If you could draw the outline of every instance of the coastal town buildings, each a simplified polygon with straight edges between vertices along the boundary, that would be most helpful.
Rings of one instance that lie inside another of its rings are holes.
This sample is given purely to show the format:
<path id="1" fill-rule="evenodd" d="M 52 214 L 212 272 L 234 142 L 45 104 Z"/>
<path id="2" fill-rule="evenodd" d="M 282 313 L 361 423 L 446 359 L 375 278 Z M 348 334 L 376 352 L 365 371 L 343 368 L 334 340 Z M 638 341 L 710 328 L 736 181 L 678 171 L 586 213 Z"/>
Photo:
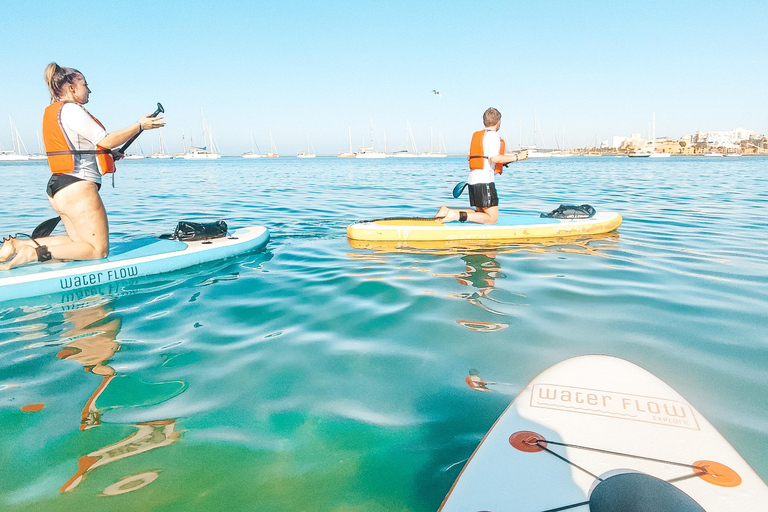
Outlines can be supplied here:
<path id="1" fill-rule="evenodd" d="M 610 143 L 606 140 L 603 145 L 604 149 L 620 152 L 626 152 L 654 148 L 658 152 L 677 154 L 735 153 L 742 154 L 768 154 L 768 138 L 753 131 L 742 128 L 728 131 L 698 131 L 694 134 L 684 136 L 680 138 L 666 137 L 657 137 L 655 141 L 642 137 L 640 133 L 635 133 L 628 137 L 614 136 Z"/>

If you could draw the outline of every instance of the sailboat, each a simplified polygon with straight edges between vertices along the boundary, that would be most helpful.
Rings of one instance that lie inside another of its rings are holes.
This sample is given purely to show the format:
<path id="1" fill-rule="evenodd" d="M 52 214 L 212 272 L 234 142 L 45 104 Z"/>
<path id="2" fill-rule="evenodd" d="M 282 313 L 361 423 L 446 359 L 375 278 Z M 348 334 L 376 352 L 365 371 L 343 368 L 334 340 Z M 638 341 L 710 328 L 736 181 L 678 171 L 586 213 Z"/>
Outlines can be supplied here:
<path id="1" fill-rule="evenodd" d="M 655 111 L 652 116 L 653 127 L 652 128 L 652 142 L 650 158 L 663 158 L 670 157 L 670 153 L 661 152 L 657 152 L 655 145 L 656 141 L 655 130 Z"/>
<path id="2" fill-rule="evenodd" d="M 184 132 L 182 128 L 182 152 L 180 153 L 175 153 L 172 155 L 174 159 L 179 158 L 184 158 L 184 156 L 187 152 L 187 150 Z"/>
<path id="3" fill-rule="evenodd" d="M 39 132 L 39 130 L 36 134 L 38 149 L 38 154 L 29 154 L 29 160 L 46 160 L 47 158 L 46 152 L 44 151 Z"/>
<path id="4" fill-rule="evenodd" d="M 356 155 L 352 148 L 351 129 L 351 127 L 348 127 L 349 139 L 349 144 L 350 146 L 349 150 L 345 150 L 338 153 L 336 157 L 343 158 L 354 158 Z"/>
<path id="5" fill-rule="evenodd" d="M 0 147 L 0 161 L 28 161 L 30 158 L 25 146 L 18 131 L 14 126 L 11 117 L 9 116 L 11 131 L 12 142 L 13 148 L 10 150 L 2 150 Z M 20 152 L 23 147 L 24 153 Z"/>
<path id="6" fill-rule="evenodd" d="M 533 111 L 534 117 L 534 124 L 533 141 L 533 145 L 523 147 L 521 148 L 527 150 L 527 156 L 529 159 L 536 158 L 548 158 L 552 157 L 552 152 L 540 152 L 537 147 L 536 142 L 537 136 L 537 132 L 541 134 L 542 140 L 542 144 L 545 145 L 545 142 L 543 138 L 543 134 L 538 123 L 535 106 Z"/>
<path id="7" fill-rule="evenodd" d="M 297 154 L 298 159 L 299 158 L 314 158 L 317 156 L 316 155 L 313 148 L 311 148 L 311 144 L 308 134 L 307 136 L 307 151 L 303 151 Z"/>
<path id="8" fill-rule="evenodd" d="M 257 144 L 255 142 L 254 137 L 252 132 L 251 137 L 252 146 L 251 151 L 241 154 L 242 158 L 250 158 L 248 159 L 257 158 L 261 158 L 262 156 L 259 149 Z"/>
<path id="9" fill-rule="evenodd" d="M 377 159 L 386 158 L 386 152 L 374 151 L 374 131 L 372 117 L 372 113 L 370 116 L 370 128 L 371 142 L 369 147 L 361 147 L 355 157 L 356 158 Z"/>
<path id="10" fill-rule="evenodd" d="M 406 144 L 404 150 L 397 151 L 388 155 L 388 156 L 402 158 L 414 158 L 419 157 L 415 142 L 409 121 L 407 119 L 406 138 Z M 409 142 L 411 143 L 412 151 L 409 147 Z"/>
<path id="11" fill-rule="evenodd" d="M 273 140 L 272 134 L 272 130 L 270 128 L 270 151 L 262 155 L 263 157 L 268 158 L 275 158 L 279 157 L 276 147 Z"/>
<path id="12" fill-rule="evenodd" d="M 558 149 L 551 152 L 551 157 L 562 158 L 572 157 L 575 155 L 565 150 L 565 127 L 563 126 L 562 136 L 561 141 L 562 139 L 563 148 L 562 150 L 557 142 L 556 134 L 554 132 L 553 134 L 556 144 L 558 144 Z"/>
<path id="13" fill-rule="evenodd" d="M 140 145 L 141 144 L 137 142 L 138 151 L 140 152 L 136 153 L 126 154 L 123 158 L 125 160 L 133 160 L 144 159 L 145 157 L 143 150 Z"/>
<path id="14" fill-rule="evenodd" d="M 159 150 L 149 155 L 148 158 L 157 159 L 169 159 L 173 157 L 167 151 L 167 146 L 164 141 L 162 133 L 162 128 L 158 128 L 159 138 Z"/>
<path id="15" fill-rule="evenodd" d="M 447 151 L 441 153 L 441 145 L 443 148 L 445 147 L 441 132 L 439 132 L 438 142 L 438 146 L 437 151 L 433 151 L 433 130 L 430 126 L 430 151 L 420 153 L 418 157 L 427 158 L 438 158 L 447 157 Z"/>
<path id="16" fill-rule="evenodd" d="M 222 157 L 218 152 L 213 139 L 212 130 L 210 126 L 208 126 L 208 131 L 209 143 L 201 147 L 195 147 L 191 142 L 189 150 L 181 157 L 188 160 L 197 159 L 218 159 Z M 206 144 L 206 125 L 204 119 L 203 110 L 201 107 L 201 113 L 203 136 L 203 143 Z"/>

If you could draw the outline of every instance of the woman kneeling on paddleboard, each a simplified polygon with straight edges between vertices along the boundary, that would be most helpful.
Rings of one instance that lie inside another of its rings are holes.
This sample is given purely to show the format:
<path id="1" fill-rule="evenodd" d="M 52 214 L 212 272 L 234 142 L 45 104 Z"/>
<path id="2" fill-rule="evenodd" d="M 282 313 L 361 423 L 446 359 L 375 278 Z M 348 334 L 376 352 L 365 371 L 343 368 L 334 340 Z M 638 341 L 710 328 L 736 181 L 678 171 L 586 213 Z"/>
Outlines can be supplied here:
<path id="1" fill-rule="evenodd" d="M 53 174 L 47 185 L 47 195 L 51 205 L 63 221 L 67 235 L 25 240 L 8 237 L 0 249 L 0 262 L 8 262 L 0 266 L 0 270 L 6 270 L 30 262 L 54 259 L 69 260 L 85 260 L 105 258 L 109 251 L 107 214 L 99 194 L 102 175 L 115 172 L 113 149 L 118 147 L 142 131 L 165 126 L 162 117 L 145 116 L 125 129 L 107 133 L 102 124 L 82 106 L 88 102 L 90 90 L 83 74 L 73 68 L 62 68 L 54 62 L 46 66 L 45 77 L 51 97 L 51 103 L 45 110 L 43 121 L 43 137 L 50 168 Z"/>
<path id="2" fill-rule="evenodd" d="M 469 160 L 470 173 L 467 183 L 470 199 L 470 205 L 476 209 L 451 209 L 443 204 L 433 219 L 445 223 L 453 221 L 482 223 L 495 224 L 498 219 L 498 199 L 494 179 L 494 174 L 501 174 L 504 165 L 527 158 L 527 151 L 523 151 L 509 155 L 505 155 L 505 144 L 498 134 L 501 122 L 501 114 L 496 108 L 489 108 L 484 112 L 483 119 L 485 129 L 474 133 L 471 142 Z"/>

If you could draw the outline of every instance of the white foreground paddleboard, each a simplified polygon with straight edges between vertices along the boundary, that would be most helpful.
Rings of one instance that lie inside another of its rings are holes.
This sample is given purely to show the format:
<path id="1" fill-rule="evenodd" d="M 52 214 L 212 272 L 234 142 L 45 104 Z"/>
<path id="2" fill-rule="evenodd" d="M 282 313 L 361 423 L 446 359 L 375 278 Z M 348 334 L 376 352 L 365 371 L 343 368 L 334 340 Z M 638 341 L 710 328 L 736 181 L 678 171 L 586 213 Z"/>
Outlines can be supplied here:
<path id="1" fill-rule="evenodd" d="M 591 355 L 569 359 L 548 369 L 532 380 L 491 428 L 463 469 L 440 508 L 444 512 L 490 511 L 541 512 L 545 511 L 606 512 L 644 511 L 663 512 L 743 512 L 768 510 L 768 487 L 717 430 L 681 396 L 661 380 L 634 364 L 609 356 Z"/>
<path id="2" fill-rule="evenodd" d="M 269 230 L 261 225 L 234 230 L 226 237 L 200 241 L 185 242 L 165 239 L 153 239 L 116 246 L 107 258 L 87 261 L 55 261 L 25 265 L 0 273 L 0 301 L 81 290 L 168 272 L 208 262 L 225 259 L 261 248 L 269 241 Z"/>

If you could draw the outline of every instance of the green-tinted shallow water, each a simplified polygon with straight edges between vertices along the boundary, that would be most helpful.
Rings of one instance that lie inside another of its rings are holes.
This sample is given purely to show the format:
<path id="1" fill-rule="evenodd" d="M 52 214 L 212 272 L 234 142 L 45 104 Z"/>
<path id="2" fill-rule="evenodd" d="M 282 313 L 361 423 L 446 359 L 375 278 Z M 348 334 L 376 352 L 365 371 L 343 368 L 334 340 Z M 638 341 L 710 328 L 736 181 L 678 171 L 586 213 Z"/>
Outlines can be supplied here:
<path id="1" fill-rule="evenodd" d="M 440 204 L 465 205 L 449 197 L 455 182 L 465 179 L 466 159 L 366 161 L 337 159 L 250 161 L 236 158 L 209 163 L 144 161 L 122 163 L 114 190 L 106 183 L 102 189 L 115 241 L 168 232 L 179 219 L 227 220 L 230 226 L 264 224 L 273 234 L 266 251 L 85 297 L 75 295 L 0 304 L 0 503 L 2 510 L 181 510 L 434 511 L 489 426 L 532 377 L 566 357 L 602 352 L 628 359 L 666 380 L 713 423 L 765 480 L 768 476 L 768 274 L 766 226 L 768 215 L 768 158 L 675 158 L 656 160 L 605 157 L 530 161 L 510 167 L 497 182 L 503 209 L 516 213 L 549 211 L 561 203 L 590 203 L 598 209 L 621 211 L 625 221 L 617 233 L 599 237 L 484 248 L 398 252 L 350 247 L 344 228 L 357 219 L 432 214 Z M 4 186 L 0 210 L 0 234 L 28 230 L 51 215 L 43 191 L 49 173 L 43 164 L 0 165 Z M 494 393 L 474 392 L 463 381 L 473 368 L 493 386 Z M 21 412 L 24 405 L 44 403 L 40 412 Z"/>

